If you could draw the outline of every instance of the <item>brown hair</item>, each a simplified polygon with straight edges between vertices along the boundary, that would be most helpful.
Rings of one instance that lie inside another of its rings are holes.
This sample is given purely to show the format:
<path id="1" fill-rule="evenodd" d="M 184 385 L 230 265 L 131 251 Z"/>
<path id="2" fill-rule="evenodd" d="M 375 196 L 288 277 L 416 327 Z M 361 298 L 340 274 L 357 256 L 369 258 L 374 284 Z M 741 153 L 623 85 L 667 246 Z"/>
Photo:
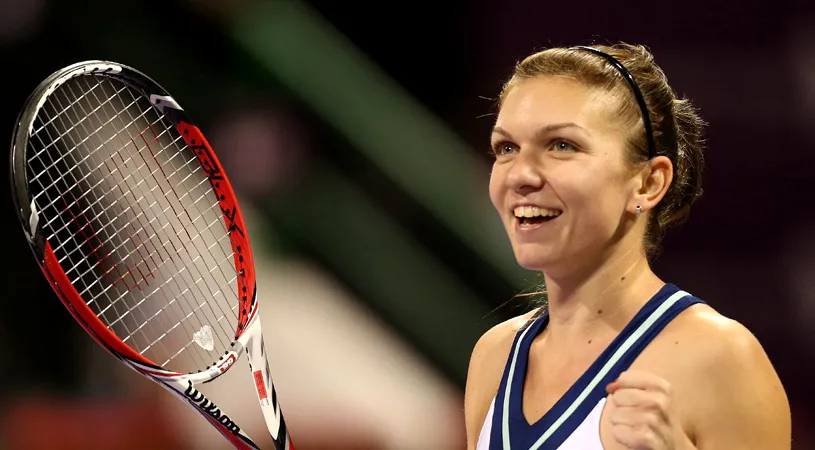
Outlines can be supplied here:
<path id="1" fill-rule="evenodd" d="M 691 205 L 702 195 L 703 142 L 702 132 L 705 125 L 688 99 L 679 99 L 668 83 L 665 74 L 655 62 L 652 54 L 643 46 L 620 43 L 612 46 L 599 45 L 592 47 L 611 56 L 622 64 L 631 75 L 642 93 L 651 122 L 656 154 L 668 157 L 673 165 L 674 177 L 665 195 L 650 216 L 644 244 L 649 258 L 655 255 L 665 230 L 669 225 L 680 223 L 688 217 Z M 510 78 L 503 87 L 498 104 L 499 110 L 510 90 L 522 81 L 540 76 L 567 76 L 589 87 L 605 90 L 621 98 L 618 114 L 628 124 L 642 123 L 642 114 L 631 87 L 617 68 L 601 56 L 581 49 L 551 48 L 530 55 L 517 64 Z M 629 137 L 628 160 L 631 165 L 645 164 L 648 160 L 648 141 L 644 126 L 640 125 L 637 132 Z"/>

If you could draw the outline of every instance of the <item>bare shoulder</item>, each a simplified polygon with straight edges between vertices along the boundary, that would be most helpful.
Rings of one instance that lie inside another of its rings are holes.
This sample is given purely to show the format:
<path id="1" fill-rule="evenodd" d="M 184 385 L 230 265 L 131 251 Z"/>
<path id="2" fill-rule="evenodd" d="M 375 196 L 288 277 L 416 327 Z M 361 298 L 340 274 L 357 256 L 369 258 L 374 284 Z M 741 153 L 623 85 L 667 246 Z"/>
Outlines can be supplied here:
<path id="1" fill-rule="evenodd" d="M 532 311 L 523 315 L 515 317 L 495 325 L 483 334 L 475 345 L 470 358 L 465 395 L 465 416 L 467 432 L 468 449 L 474 449 L 484 420 L 488 412 L 490 404 L 497 392 L 504 369 L 512 344 L 517 333 L 531 318 L 536 311 Z"/>
<path id="2" fill-rule="evenodd" d="M 689 369 L 717 369 L 716 373 L 708 376 L 727 378 L 731 374 L 740 372 L 748 368 L 752 370 L 760 369 L 776 373 L 762 345 L 753 333 L 741 323 L 721 314 L 707 304 L 698 304 L 689 308 L 674 319 L 665 330 L 665 337 L 671 339 L 679 354 L 684 355 L 683 362 Z M 670 346 L 671 342 L 666 342 L 662 344 Z"/>
<path id="3" fill-rule="evenodd" d="M 674 319 L 661 334 L 657 352 L 672 356 L 663 359 L 663 365 L 671 374 L 676 396 L 682 399 L 688 420 L 691 424 L 698 448 L 761 448 L 790 449 L 790 410 L 786 393 L 774 367 L 763 347 L 754 334 L 742 324 L 721 314 L 707 304 L 698 304 L 689 308 Z"/>

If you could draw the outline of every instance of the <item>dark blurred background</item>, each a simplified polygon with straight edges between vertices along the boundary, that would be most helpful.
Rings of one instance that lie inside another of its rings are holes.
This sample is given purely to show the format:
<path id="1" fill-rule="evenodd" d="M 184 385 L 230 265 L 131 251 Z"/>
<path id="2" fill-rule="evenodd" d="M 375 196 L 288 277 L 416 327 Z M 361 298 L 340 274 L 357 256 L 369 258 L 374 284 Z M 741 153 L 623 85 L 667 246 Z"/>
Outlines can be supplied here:
<path id="1" fill-rule="evenodd" d="M 669 232 L 656 271 L 750 328 L 760 339 L 784 382 L 793 410 L 795 449 L 815 449 L 815 385 L 809 381 L 815 355 L 815 236 L 815 211 L 811 202 L 815 109 L 815 5 L 791 0 L 659 3 L 640 1 L 533 2 L 529 1 L 364 2 L 225 0 L 108 1 L 0 0 L 0 58 L 4 80 L 0 118 L 10 140 L 14 120 L 27 95 L 43 78 L 65 65 L 85 59 L 107 59 L 136 67 L 163 85 L 205 131 L 230 175 L 249 219 L 262 287 L 264 328 L 284 411 L 299 449 L 464 449 L 462 392 L 472 345 L 487 328 L 528 308 L 512 296 L 534 285 L 537 275 L 519 269 L 487 196 L 489 134 L 496 95 L 517 60 L 542 47 L 624 41 L 648 45 L 677 92 L 691 98 L 709 123 L 705 192 L 687 224 Z M 20 232 L 6 182 L 2 196 L 6 255 L 0 340 L 0 449 L 225 448 L 209 426 L 169 395 L 121 367 L 93 343 L 72 320 L 45 283 Z M 234 392 L 215 383 L 210 388 L 240 410 L 252 403 L 250 391 Z M 248 429 L 263 431 L 254 410 L 247 408 Z"/>

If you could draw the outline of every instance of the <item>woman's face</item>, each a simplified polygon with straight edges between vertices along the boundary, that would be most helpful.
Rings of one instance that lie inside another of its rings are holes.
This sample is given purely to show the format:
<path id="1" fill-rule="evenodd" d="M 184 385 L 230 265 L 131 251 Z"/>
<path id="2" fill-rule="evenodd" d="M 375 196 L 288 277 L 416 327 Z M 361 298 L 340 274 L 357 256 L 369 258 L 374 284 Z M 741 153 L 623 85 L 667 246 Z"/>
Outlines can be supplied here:
<path id="1" fill-rule="evenodd" d="M 604 255 L 622 239 L 626 214 L 630 212 L 636 185 L 636 172 L 625 163 L 625 145 L 631 129 L 617 115 L 619 100 L 600 90 L 590 89 L 568 77 L 545 76 L 522 81 L 510 89 L 499 112 L 491 138 L 495 159 L 490 181 L 490 197 L 505 226 L 519 264 L 529 269 L 546 271 L 563 267 L 578 267 Z"/>

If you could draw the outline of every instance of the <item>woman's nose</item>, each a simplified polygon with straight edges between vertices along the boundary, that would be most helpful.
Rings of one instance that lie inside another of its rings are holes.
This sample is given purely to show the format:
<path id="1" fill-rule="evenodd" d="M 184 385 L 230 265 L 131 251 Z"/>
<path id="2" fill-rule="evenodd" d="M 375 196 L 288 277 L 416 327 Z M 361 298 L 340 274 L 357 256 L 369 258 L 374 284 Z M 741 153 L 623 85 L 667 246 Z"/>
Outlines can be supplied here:
<path id="1" fill-rule="evenodd" d="M 541 189 L 545 183 L 539 161 L 537 161 L 530 155 L 518 154 L 516 158 L 512 161 L 511 166 L 508 171 L 506 180 L 508 187 L 523 195 Z"/>

